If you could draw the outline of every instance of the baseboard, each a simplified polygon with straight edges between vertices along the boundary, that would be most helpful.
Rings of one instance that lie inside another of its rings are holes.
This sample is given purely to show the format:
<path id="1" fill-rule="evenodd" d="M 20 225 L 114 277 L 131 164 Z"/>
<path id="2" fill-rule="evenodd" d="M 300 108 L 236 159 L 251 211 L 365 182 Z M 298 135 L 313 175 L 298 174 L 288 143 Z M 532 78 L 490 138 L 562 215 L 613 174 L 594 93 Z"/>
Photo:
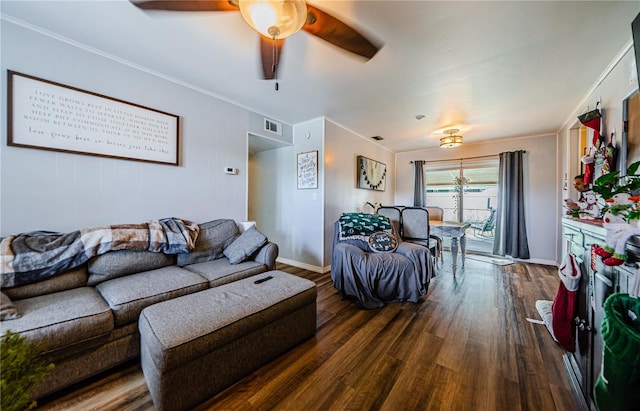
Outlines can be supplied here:
<path id="1" fill-rule="evenodd" d="M 305 269 L 314 272 L 323 274 L 331 271 L 331 266 L 323 267 L 312 265 L 305 263 L 300 262 L 293 260 L 278 257 L 276 260 L 278 262 L 299 268 Z"/>

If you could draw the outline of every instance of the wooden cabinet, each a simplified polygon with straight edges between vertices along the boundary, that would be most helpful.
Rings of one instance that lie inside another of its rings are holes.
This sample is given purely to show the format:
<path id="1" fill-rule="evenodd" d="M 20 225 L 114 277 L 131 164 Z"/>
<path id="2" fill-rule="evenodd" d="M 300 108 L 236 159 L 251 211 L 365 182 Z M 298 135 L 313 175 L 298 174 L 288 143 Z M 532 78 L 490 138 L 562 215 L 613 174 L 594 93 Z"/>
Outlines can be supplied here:
<path id="1" fill-rule="evenodd" d="M 576 340 L 576 348 L 574 353 L 566 353 L 563 357 L 564 364 L 580 410 L 597 410 L 593 401 L 593 388 L 600 373 L 602 362 L 603 343 L 600 333 L 600 328 L 604 315 L 603 304 L 607 297 L 615 292 L 627 292 L 637 279 L 638 273 L 638 261 L 640 261 L 640 242 L 635 238 L 627 243 L 627 251 L 629 258 L 625 265 L 617 267 L 604 266 L 598 257 L 593 259 L 591 249 L 594 244 L 605 245 L 606 231 L 599 222 L 591 222 L 570 218 L 564 218 L 562 224 L 564 237 L 567 242 L 566 250 L 574 255 L 582 275 L 579 289 L 576 316 L 574 320 Z"/>

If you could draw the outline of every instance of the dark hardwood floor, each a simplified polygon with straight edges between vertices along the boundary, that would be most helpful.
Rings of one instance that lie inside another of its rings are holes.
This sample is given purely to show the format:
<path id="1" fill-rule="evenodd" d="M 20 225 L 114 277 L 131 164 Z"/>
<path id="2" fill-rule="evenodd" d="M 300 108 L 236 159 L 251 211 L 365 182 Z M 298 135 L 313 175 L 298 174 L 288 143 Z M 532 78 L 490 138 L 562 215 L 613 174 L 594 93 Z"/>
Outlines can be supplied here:
<path id="1" fill-rule="evenodd" d="M 474 410 L 503 410 L 570 411 L 576 408 L 561 359 L 563 351 L 552 339 L 544 326 L 527 322 L 526 317 L 539 318 L 534 305 L 537 299 L 553 299 L 558 283 L 555 267 L 521 263 L 499 266 L 468 258 L 465 269 L 452 277 L 448 252 L 427 294 L 420 303 L 394 303 L 377 310 L 360 310 L 351 301 L 342 301 L 333 286 L 329 274 L 320 274 L 280 264 L 278 269 L 312 280 L 318 285 L 317 335 L 209 400 L 197 410 Z M 43 410 L 154 410 L 153 406 L 138 362 L 127 364 L 58 396 L 41 400 L 38 407 Z"/>

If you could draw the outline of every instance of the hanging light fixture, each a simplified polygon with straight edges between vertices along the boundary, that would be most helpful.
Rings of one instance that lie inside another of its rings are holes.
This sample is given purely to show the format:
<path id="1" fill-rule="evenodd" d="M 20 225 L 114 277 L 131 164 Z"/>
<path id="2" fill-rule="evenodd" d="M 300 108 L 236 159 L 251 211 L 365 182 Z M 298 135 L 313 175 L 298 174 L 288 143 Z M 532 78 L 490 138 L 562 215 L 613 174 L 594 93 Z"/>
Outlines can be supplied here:
<path id="1" fill-rule="evenodd" d="M 450 148 L 457 147 L 462 145 L 463 137 L 459 135 L 454 135 L 459 132 L 459 129 L 449 129 L 442 132 L 449 135 L 440 139 L 440 148 Z"/>
<path id="2" fill-rule="evenodd" d="M 306 21 L 307 17 L 307 8 L 304 0 L 238 0 L 238 5 L 242 16 L 248 24 L 262 35 L 268 38 L 275 39 L 283 39 L 299 31 Z"/>

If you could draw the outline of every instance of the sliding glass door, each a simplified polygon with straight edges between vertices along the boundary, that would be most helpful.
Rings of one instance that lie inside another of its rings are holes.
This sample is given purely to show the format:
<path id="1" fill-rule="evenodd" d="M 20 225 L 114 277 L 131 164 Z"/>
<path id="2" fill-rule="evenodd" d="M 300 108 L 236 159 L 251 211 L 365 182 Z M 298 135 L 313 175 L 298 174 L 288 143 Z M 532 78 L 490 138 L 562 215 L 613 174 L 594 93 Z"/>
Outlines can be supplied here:
<path id="1" fill-rule="evenodd" d="M 444 211 L 444 220 L 471 222 L 471 228 L 467 230 L 467 251 L 485 254 L 491 254 L 495 229 L 495 217 L 497 202 L 498 167 L 499 163 L 498 158 L 479 161 L 464 161 L 456 163 L 443 163 L 427 164 L 425 168 L 426 200 L 426 205 L 441 207 Z"/>

